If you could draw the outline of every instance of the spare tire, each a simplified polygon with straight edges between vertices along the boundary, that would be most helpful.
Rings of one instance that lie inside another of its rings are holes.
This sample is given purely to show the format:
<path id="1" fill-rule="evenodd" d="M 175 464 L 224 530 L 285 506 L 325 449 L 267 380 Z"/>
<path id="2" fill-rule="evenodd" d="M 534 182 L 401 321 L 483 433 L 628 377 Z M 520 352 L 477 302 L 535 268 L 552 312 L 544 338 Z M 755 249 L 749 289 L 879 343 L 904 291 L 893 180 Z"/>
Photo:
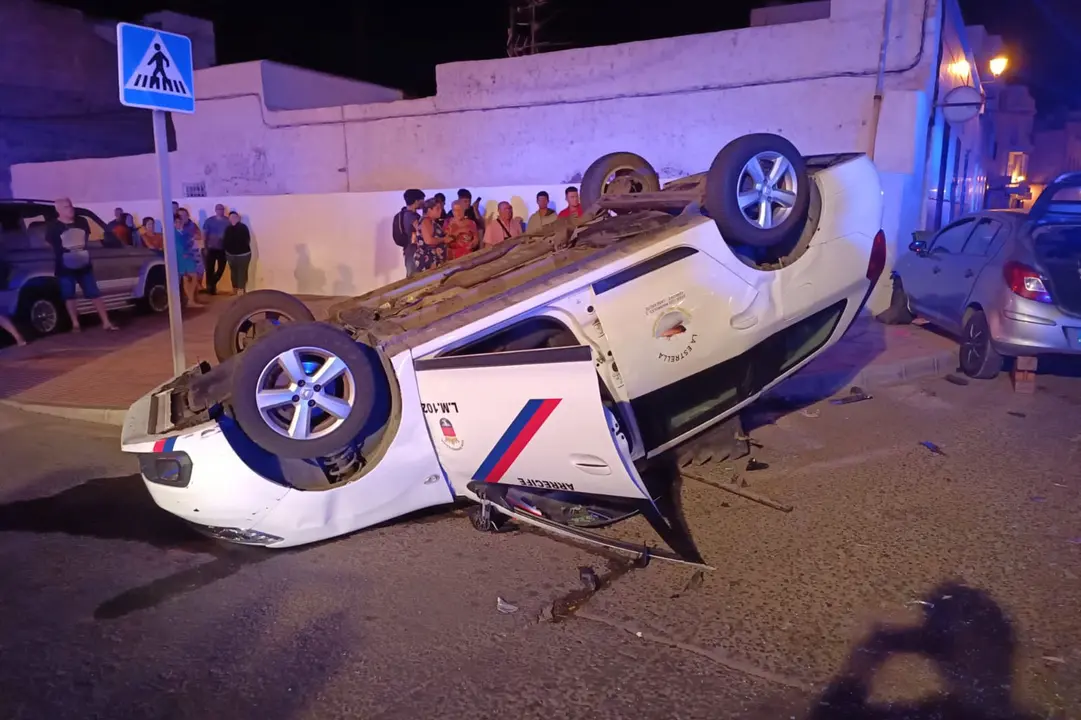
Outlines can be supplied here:
<path id="1" fill-rule="evenodd" d="M 234 300 L 218 319 L 214 333 L 214 348 L 217 359 L 221 362 L 243 351 L 255 341 L 284 324 L 302 322 L 315 322 L 315 316 L 303 302 L 290 294 L 274 290 L 257 290 L 245 294 Z"/>
<path id="2" fill-rule="evenodd" d="M 766 248 L 793 242 L 799 237 L 808 218 L 811 195 L 809 178 L 803 157 L 791 142 L 781 136 L 763 133 L 743 136 L 729 143 L 719 152 L 708 171 L 706 185 L 706 208 L 726 241 L 761 248 Z"/>
<path id="3" fill-rule="evenodd" d="M 369 353 L 341 328 L 325 323 L 306 323 L 285 326 L 253 345 L 237 359 L 232 381 L 232 403 L 235 419 L 244 433 L 262 449 L 279 457 L 311 460 L 332 455 L 354 444 L 372 413 L 376 394 L 376 372 L 386 372 L 376 367 Z"/>
<path id="4" fill-rule="evenodd" d="M 593 162 L 587 169 L 583 177 L 580 188 L 580 196 L 582 207 L 588 208 L 599 200 L 603 194 L 631 194 L 660 191 L 659 177 L 653 167 L 641 156 L 628 152 L 618 152 L 606 155 Z"/>

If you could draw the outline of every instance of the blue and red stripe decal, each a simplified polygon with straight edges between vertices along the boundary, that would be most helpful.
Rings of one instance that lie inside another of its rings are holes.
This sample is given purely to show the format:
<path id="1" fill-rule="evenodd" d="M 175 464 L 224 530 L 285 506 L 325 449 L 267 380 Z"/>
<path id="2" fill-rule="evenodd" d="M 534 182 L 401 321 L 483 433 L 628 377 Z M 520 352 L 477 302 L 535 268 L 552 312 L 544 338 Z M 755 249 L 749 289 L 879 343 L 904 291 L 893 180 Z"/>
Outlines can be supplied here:
<path id="1" fill-rule="evenodd" d="M 562 399 L 531 399 L 525 405 L 485 459 L 471 479 L 494 483 L 499 482 L 560 403 Z"/>
<path id="2" fill-rule="evenodd" d="M 153 447 L 153 452 L 157 453 L 162 452 L 171 452 L 175 446 L 177 438 L 175 435 L 171 437 L 156 440 Z"/>

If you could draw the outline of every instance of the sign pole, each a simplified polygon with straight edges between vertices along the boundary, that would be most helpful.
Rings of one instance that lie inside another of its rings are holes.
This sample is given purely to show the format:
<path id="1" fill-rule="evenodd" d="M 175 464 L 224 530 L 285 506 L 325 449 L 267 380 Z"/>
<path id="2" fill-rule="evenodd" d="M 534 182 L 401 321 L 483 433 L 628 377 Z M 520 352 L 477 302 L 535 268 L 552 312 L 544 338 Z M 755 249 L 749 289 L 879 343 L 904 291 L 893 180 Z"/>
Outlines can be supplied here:
<path id="1" fill-rule="evenodd" d="M 153 110 L 153 131 L 159 180 L 162 215 L 163 248 L 168 298 L 168 307 L 174 374 L 180 376 L 187 368 L 184 345 L 181 307 L 180 282 L 172 205 L 172 198 L 166 120 L 166 112 L 161 110 Z"/>

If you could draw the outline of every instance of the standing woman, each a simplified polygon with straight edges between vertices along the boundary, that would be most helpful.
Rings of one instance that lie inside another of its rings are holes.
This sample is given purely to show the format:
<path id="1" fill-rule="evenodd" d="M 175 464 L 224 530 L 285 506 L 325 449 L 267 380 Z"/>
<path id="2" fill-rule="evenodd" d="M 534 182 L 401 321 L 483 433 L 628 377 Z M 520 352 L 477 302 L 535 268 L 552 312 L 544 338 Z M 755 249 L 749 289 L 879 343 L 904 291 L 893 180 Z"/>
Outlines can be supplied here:
<path id="1" fill-rule="evenodd" d="M 453 215 L 444 222 L 444 231 L 447 238 L 447 246 L 448 260 L 453 260 L 463 256 L 477 249 L 480 244 L 480 236 L 478 228 L 475 222 L 466 216 L 465 212 L 468 207 L 464 200 L 457 200 L 452 204 Z"/>
<path id="2" fill-rule="evenodd" d="M 163 234 L 155 231 L 155 219 L 149 216 L 144 218 L 142 225 L 137 232 L 143 246 L 159 252 L 163 251 Z"/>
<path id="3" fill-rule="evenodd" d="M 176 254 L 178 273 L 181 277 L 182 288 L 187 299 L 189 308 L 200 308 L 205 306 L 196 300 L 199 267 L 196 260 L 198 251 L 195 245 L 194 237 L 185 231 L 183 217 L 178 213 L 174 218 Z"/>
<path id="4" fill-rule="evenodd" d="M 230 273 L 231 282 L 235 291 L 239 294 L 245 293 L 248 280 L 248 275 L 251 259 L 251 237 L 249 229 L 241 220 L 239 214 L 233 210 L 229 215 L 229 226 L 223 234 L 222 243 Z"/>
<path id="5" fill-rule="evenodd" d="M 438 201 L 434 198 L 425 201 L 421 220 L 414 235 L 415 255 L 415 263 L 417 272 L 422 272 L 439 266 L 446 262 L 447 256 L 444 229 L 441 219 L 442 210 Z"/>

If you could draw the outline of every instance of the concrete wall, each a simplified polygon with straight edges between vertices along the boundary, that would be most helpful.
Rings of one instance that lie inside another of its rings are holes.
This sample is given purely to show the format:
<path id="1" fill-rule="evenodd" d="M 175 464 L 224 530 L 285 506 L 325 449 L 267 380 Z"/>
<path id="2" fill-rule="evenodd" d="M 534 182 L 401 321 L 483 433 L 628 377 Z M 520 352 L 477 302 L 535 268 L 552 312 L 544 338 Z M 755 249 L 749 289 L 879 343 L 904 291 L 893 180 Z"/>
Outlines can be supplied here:
<path id="1" fill-rule="evenodd" d="M 821 0 L 817 2 L 805 2 L 789 5 L 780 5 L 768 6 L 751 10 L 750 23 L 752 27 L 783 24 L 813 20 L 826 19 L 830 17 L 830 0 Z"/>
<path id="2" fill-rule="evenodd" d="M 236 66 L 199 71 L 195 84 L 199 102 L 195 115 L 175 117 L 179 149 L 173 158 L 175 192 L 185 183 L 204 181 L 210 195 L 319 193 L 397 190 L 406 187 L 507 185 L 577 179 L 595 157 L 618 149 L 642 153 L 666 176 L 702 171 L 725 142 L 746 132 L 771 131 L 789 136 L 806 154 L 867 149 L 872 136 L 871 115 L 885 0 L 833 0 L 829 19 L 515 58 L 438 66 L 438 94 L 430 98 L 286 111 L 268 110 L 264 79 L 254 67 Z M 21 192 L 52 195 L 61 187 L 86 189 L 86 200 L 137 197 L 149 188 L 141 171 L 129 175 L 130 161 L 77 163 L 17 168 L 14 175 Z M 900 92 L 924 89 L 935 54 L 924 47 L 933 23 L 923 24 L 925 15 L 937 0 L 896 0 L 887 59 L 887 90 Z M 913 133 L 883 139 L 910 146 Z M 886 172 L 906 172 L 912 169 L 883 167 Z M 763 46 L 779 52 L 758 53 Z"/>
<path id="3" fill-rule="evenodd" d="M 400 100 L 404 97 L 400 90 L 331 75 L 269 61 L 264 61 L 259 64 L 261 73 L 264 106 L 269 110 L 297 110 L 354 104 L 359 105 Z"/>

